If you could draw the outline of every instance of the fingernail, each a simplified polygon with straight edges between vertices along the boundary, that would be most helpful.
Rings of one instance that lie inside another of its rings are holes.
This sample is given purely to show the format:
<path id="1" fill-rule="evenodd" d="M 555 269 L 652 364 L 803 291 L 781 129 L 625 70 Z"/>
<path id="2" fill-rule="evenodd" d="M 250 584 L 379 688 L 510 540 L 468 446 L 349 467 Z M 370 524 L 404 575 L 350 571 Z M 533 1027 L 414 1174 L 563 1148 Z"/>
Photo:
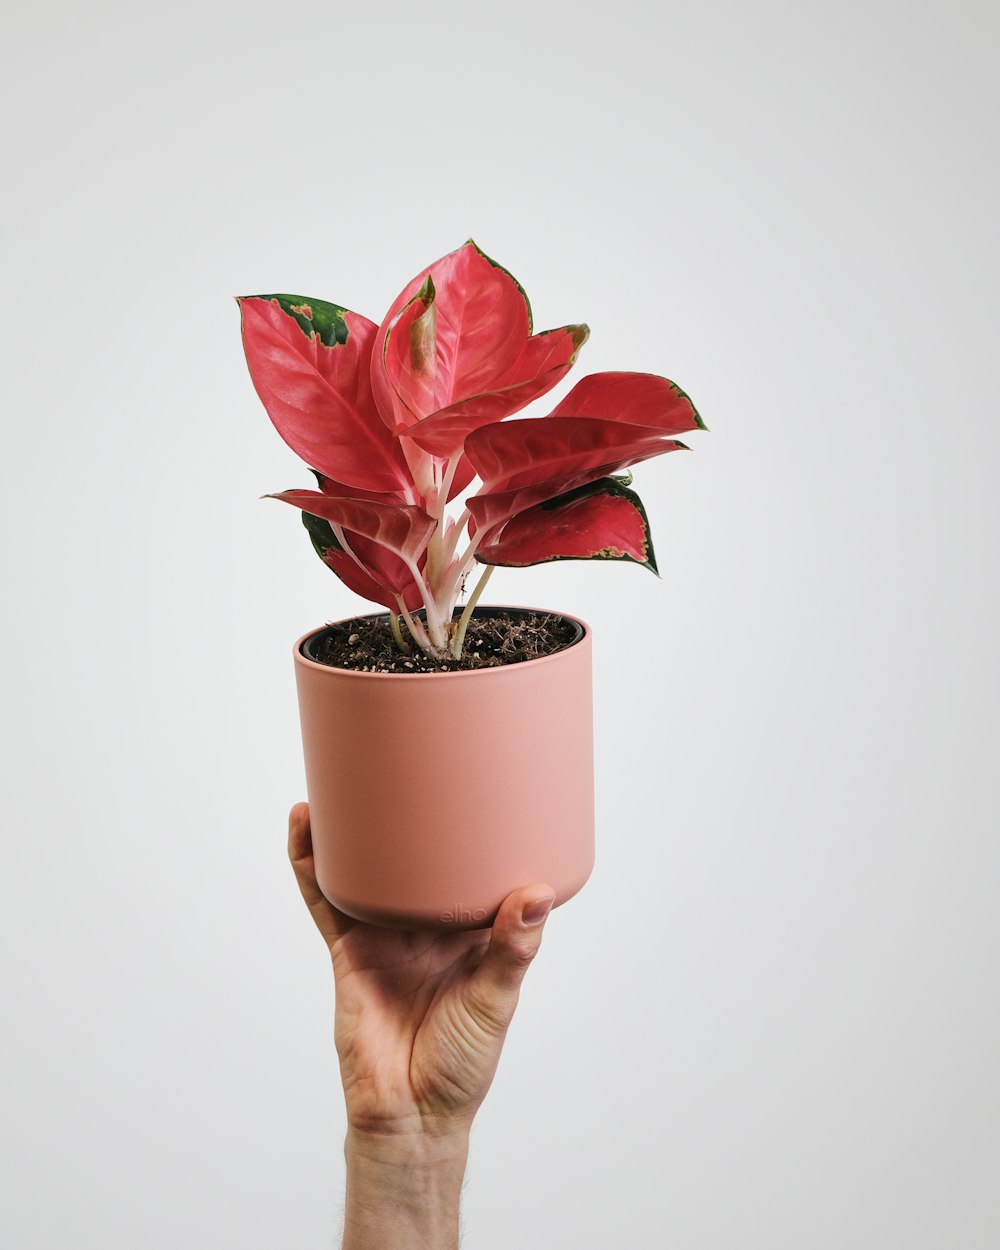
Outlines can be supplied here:
<path id="1" fill-rule="evenodd" d="M 523 909 L 521 918 L 524 925 L 537 925 L 545 919 L 554 902 L 554 896 L 543 898 L 529 902 Z"/>

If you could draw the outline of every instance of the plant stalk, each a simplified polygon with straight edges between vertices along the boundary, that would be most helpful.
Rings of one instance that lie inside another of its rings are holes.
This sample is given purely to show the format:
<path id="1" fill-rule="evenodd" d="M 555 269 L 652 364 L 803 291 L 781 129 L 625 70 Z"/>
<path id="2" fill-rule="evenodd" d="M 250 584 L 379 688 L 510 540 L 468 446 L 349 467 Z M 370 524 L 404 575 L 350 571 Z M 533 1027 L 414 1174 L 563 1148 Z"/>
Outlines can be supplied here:
<path id="1" fill-rule="evenodd" d="M 449 567 L 449 571 L 452 575 L 451 584 L 448 589 L 448 595 L 452 605 L 457 602 L 464 579 L 471 570 L 474 560 L 474 555 L 484 531 L 480 530 L 475 537 L 471 539 L 462 555 L 453 559 Z"/>
<path id="2" fill-rule="evenodd" d="M 396 598 L 402 615 L 407 625 L 408 630 L 420 649 L 429 653 L 433 653 L 434 649 L 421 622 L 414 618 L 405 605 L 401 595 L 397 594 Z"/>
<path id="3" fill-rule="evenodd" d="M 435 493 L 431 513 L 437 521 L 437 527 L 429 540 L 425 570 L 425 575 L 432 592 L 437 590 L 439 582 L 446 572 L 451 556 L 445 542 L 447 523 L 447 498 L 458 464 L 458 456 L 447 461 L 442 467 L 439 461 L 434 460 Z"/>
<path id="4" fill-rule="evenodd" d="M 451 649 L 452 656 L 456 661 L 461 658 L 466 633 L 474 610 L 495 566 L 487 565 L 483 574 L 479 580 L 460 618 Z"/>
<path id="5" fill-rule="evenodd" d="M 430 650 L 432 654 L 443 655 L 447 653 L 449 640 L 447 627 L 443 620 L 440 608 L 415 561 L 411 558 L 404 556 L 404 561 L 409 569 L 421 594 L 426 613 L 426 630 L 431 645 L 422 649 Z"/>
<path id="6" fill-rule="evenodd" d="M 442 550 L 447 562 L 451 562 L 454 558 L 458 542 L 462 529 L 467 523 L 471 515 L 467 507 L 457 519 L 450 522 L 451 527 L 442 545 Z"/>
<path id="7" fill-rule="evenodd" d="M 412 649 L 402 636 L 398 615 L 390 610 L 389 615 L 390 627 L 392 631 L 394 639 L 399 650 L 404 654 L 408 655 L 412 654 Z"/>

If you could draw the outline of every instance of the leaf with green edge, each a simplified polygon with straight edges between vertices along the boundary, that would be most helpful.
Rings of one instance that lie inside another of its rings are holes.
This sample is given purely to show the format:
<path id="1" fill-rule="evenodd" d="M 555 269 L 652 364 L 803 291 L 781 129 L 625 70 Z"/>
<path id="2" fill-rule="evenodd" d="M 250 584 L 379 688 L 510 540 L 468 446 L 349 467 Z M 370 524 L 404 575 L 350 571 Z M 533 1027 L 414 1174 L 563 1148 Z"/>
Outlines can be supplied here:
<path id="1" fill-rule="evenodd" d="M 242 297 L 238 299 L 257 299 L 277 302 L 282 311 L 293 318 L 307 338 L 316 335 L 322 344 L 329 347 L 346 344 L 349 336 L 349 329 L 345 315 L 349 310 L 328 301 L 288 294 L 268 294 Z"/>
<path id="2" fill-rule="evenodd" d="M 637 494 L 612 477 L 604 477 L 527 509 L 515 515 L 503 525 L 497 538 L 477 550 L 476 559 L 485 564 L 513 567 L 525 567 L 556 560 L 579 559 L 627 560 L 640 564 L 658 574 L 645 508 Z"/>
<path id="3" fill-rule="evenodd" d="M 416 563 L 426 551 L 427 544 L 438 523 L 419 507 L 405 504 L 387 504 L 354 498 L 336 498 L 314 491 L 293 489 L 265 496 L 283 501 L 351 531 L 387 550 L 404 561 L 411 560 Z"/>
<path id="4" fill-rule="evenodd" d="M 377 328 L 369 319 L 324 301 L 289 295 L 239 297 L 244 348 L 252 380 L 263 405 L 282 438 L 307 464 L 353 487 L 376 492 L 405 491 L 411 479 L 402 449 L 380 417 L 372 394 L 370 361 Z"/>
<path id="5" fill-rule="evenodd" d="M 421 605 L 422 599 L 419 589 L 405 565 L 390 553 L 381 549 L 387 559 L 395 559 L 403 573 L 402 577 L 387 575 L 383 570 L 363 559 L 360 552 L 365 551 L 365 539 L 352 531 L 344 531 L 348 542 L 371 571 L 366 571 L 345 551 L 327 520 L 304 511 L 300 514 L 314 549 L 325 565 L 333 571 L 348 588 L 366 600 L 379 604 L 394 612 L 399 611 L 395 593 L 401 594 L 408 609 L 413 610 Z M 376 571 L 381 573 L 381 577 L 374 576 Z"/>

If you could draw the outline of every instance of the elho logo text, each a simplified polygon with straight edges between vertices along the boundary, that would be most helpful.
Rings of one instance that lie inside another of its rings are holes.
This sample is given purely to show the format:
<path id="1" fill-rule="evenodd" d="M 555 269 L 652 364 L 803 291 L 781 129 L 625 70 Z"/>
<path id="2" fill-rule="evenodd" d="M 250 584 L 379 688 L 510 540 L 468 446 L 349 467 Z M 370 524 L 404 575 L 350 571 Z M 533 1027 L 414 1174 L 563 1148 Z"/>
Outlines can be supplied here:
<path id="1" fill-rule="evenodd" d="M 458 902 L 451 907 L 440 912 L 439 918 L 444 923 L 456 923 L 477 922 L 485 919 L 487 915 L 486 909 L 482 908 L 473 909 L 465 907 Z"/>

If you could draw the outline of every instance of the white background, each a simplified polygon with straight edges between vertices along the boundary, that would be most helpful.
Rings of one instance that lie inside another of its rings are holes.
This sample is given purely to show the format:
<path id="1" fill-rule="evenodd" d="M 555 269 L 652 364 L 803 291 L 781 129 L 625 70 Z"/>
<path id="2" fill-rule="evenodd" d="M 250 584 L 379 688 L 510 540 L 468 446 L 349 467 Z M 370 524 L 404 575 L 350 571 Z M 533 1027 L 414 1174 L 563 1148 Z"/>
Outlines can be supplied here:
<path id="1" fill-rule="evenodd" d="M 527 286 L 539 329 L 585 319 L 593 332 L 573 376 L 608 368 L 664 372 L 690 392 L 710 427 L 683 453 L 639 468 L 663 578 L 626 566 L 570 565 L 496 573 L 489 599 L 566 609 L 596 628 L 599 864 L 585 891 L 551 918 L 493 1089 L 476 1125 L 463 1214 L 469 1248 L 675 1246 L 691 1250 L 993 1250 L 1000 1241 L 997 966 L 997 539 L 995 7 L 984 3 L 263 5 L 24 4 L 5 18 L 3 252 L 5 808 L 4 1135 L 0 1243 L 14 1250 L 328 1249 L 339 1231 L 344 1117 L 334 1054 L 329 963 L 284 862 L 285 812 L 303 793 L 290 645 L 304 630 L 363 608 L 316 560 L 295 512 L 257 496 L 310 481 L 272 429 L 246 375 L 233 295 L 278 290 L 329 298 L 378 319 L 412 274 L 471 235 Z"/>

